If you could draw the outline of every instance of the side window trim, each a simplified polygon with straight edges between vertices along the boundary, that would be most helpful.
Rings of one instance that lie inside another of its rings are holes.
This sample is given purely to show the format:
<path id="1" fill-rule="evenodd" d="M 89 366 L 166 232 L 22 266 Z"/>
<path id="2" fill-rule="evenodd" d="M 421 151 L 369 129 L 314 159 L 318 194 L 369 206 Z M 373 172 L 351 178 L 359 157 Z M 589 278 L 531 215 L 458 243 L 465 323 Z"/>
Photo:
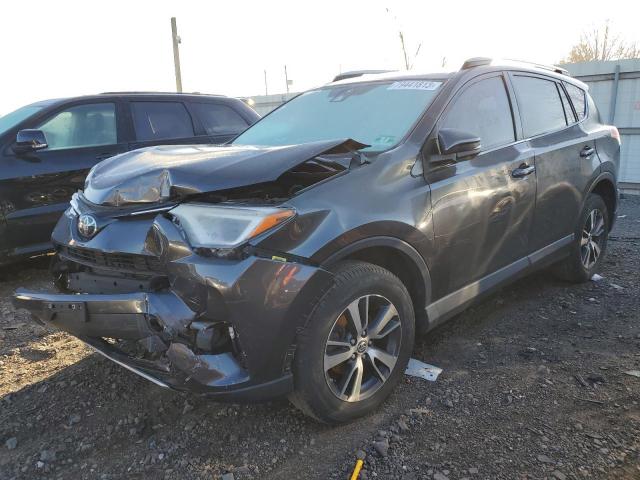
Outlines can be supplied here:
<path id="1" fill-rule="evenodd" d="M 566 125 L 570 126 L 576 123 L 576 118 L 573 106 L 571 104 L 568 99 L 568 98 L 564 89 L 559 82 L 555 82 L 556 86 L 563 110 L 565 118 Z M 568 113 L 565 106 L 568 106 L 570 111 Z"/>
<path id="2" fill-rule="evenodd" d="M 515 143 L 525 140 L 524 131 L 519 108 L 516 95 L 511 76 L 509 71 L 504 71 L 502 72 L 507 90 L 512 113 L 513 120 L 515 128 L 516 139 Z"/>
<path id="3" fill-rule="evenodd" d="M 481 81 L 497 77 L 501 79 L 503 84 L 509 105 L 512 123 L 514 137 L 514 141 L 509 142 L 502 145 L 497 145 L 487 149 L 481 149 L 479 156 L 520 142 L 519 135 L 520 122 L 516 123 L 514 105 L 511 96 L 510 85 L 505 77 L 504 72 L 499 71 L 480 75 L 473 78 L 463 84 L 451 97 L 442 111 L 436 123 L 436 128 L 432 131 L 437 132 L 441 128 L 450 110 L 462 93 L 475 84 Z"/>
<path id="4" fill-rule="evenodd" d="M 207 137 L 208 135 L 204 126 L 200 120 L 193 107 L 193 102 L 190 100 L 182 102 L 187 110 L 191 118 L 193 126 L 194 132 L 194 137 Z"/>
<path id="5" fill-rule="evenodd" d="M 118 144 L 123 144 L 128 143 L 128 134 L 126 120 L 125 122 L 128 106 L 121 99 L 117 98 L 113 98 L 112 100 L 116 105 L 116 118 L 117 138 Z"/>

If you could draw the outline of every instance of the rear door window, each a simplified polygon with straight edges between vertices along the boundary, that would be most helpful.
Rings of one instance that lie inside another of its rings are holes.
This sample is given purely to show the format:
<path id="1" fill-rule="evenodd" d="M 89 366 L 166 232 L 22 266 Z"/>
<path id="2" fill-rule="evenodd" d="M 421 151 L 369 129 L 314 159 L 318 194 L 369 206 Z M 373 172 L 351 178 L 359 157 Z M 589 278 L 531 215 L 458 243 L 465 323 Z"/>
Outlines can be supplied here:
<path id="1" fill-rule="evenodd" d="M 236 134 L 242 132 L 247 128 L 248 124 L 237 112 L 227 105 L 212 103 L 199 102 L 197 103 L 192 103 L 191 106 L 205 130 L 207 135 Z"/>
<path id="2" fill-rule="evenodd" d="M 47 151 L 56 150 L 97 146 L 117 144 L 117 132 L 115 108 L 115 103 L 97 103 L 95 104 L 87 104 L 70 107 L 53 115 L 35 128 L 44 132 L 48 146 Z"/>
<path id="3" fill-rule="evenodd" d="M 191 118 L 187 110 L 183 104 L 179 102 L 131 102 L 131 108 L 137 141 L 149 141 L 178 138 L 194 137 L 194 130 Z"/>
<path id="4" fill-rule="evenodd" d="M 578 117 L 578 121 L 582 120 L 586 116 L 586 111 L 585 92 L 580 88 L 570 83 L 564 82 L 565 87 L 571 99 Z"/>
<path id="5" fill-rule="evenodd" d="M 513 81 L 523 126 L 524 137 L 531 137 L 556 130 L 567 125 L 564 110 L 556 82 L 538 77 L 515 75 Z"/>
<path id="6" fill-rule="evenodd" d="M 453 104 L 446 114 L 442 127 L 461 130 L 478 136 L 481 140 L 482 149 L 486 150 L 510 143 L 515 141 L 514 127 L 512 114 L 504 83 L 501 77 L 496 76 L 491 78 L 481 80 L 469 86 L 455 99 Z"/>

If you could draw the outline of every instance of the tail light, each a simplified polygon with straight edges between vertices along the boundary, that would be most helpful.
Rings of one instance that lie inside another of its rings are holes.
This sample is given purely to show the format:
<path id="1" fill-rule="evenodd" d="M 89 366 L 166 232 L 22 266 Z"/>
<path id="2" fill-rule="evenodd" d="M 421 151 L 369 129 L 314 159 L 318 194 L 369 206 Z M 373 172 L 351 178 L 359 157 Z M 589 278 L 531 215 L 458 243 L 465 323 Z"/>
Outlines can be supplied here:
<path id="1" fill-rule="evenodd" d="M 617 140 L 620 145 L 621 143 L 621 139 L 620 134 L 618 130 L 615 126 L 611 126 L 610 129 L 610 131 L 611 137 Z"/>

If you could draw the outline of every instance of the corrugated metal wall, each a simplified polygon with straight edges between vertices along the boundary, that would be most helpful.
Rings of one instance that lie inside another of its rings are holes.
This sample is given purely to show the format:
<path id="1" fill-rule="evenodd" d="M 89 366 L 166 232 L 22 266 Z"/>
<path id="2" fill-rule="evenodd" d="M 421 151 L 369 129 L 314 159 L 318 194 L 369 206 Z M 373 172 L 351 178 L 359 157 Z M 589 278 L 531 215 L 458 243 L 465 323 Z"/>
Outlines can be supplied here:
<path id="1" fill-rule="evenodd" d="M 625 187 L 640 188 L 640 59 L 585 62 L 563 65 L 572 75 L 589 85 L 589 90 L 597 105 L 603 121 L 617 126 L 621 134 L 622 145 L 621 152 L 620 181 L 625 183 Z"/>

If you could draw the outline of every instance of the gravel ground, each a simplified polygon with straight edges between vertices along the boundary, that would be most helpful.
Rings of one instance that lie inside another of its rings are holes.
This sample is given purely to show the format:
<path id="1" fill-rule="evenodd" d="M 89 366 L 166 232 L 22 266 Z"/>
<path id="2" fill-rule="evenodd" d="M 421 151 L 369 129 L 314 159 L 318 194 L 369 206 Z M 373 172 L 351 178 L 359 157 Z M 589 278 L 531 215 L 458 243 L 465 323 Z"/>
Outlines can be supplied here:
<path id="1" fill-rule="evenodd" d="M 218 404 L 196 396 L 165 391 L 100 357 L 69 336 L 34 325 L 23 311 L 14 311 L 8 297 L 16 287 L 49 288 L 46 259 L 5 268 L 0 281 L 0 479 L 34 478 L 257 479 L 306 478 L 347 479 L 358 456 L 365 458 L 361 479 L 519 479 L 640 478 L 640 378 L 624 373 L 640 369 L 640 197 L 624 198 L 600 281 L 579 285 L 562 284 L 543 271 L 516 282 L 417 342 L 414 357 L 445 369 L 436 383 L 408 377 L 379 412 L 343 427 L 326 427 L 309 420 L 284 401 L 258 405 Z"/>

